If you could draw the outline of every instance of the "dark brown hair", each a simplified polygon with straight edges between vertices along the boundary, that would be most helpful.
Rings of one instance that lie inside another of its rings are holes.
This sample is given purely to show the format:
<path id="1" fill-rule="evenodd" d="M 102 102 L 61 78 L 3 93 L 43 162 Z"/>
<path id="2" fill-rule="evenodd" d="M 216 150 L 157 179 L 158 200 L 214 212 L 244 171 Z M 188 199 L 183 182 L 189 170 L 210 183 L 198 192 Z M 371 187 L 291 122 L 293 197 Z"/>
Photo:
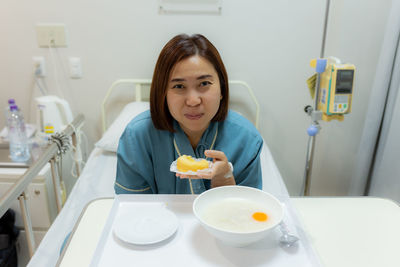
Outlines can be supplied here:
<path id="1" fill-rule="evenodd" d="M 150 110 L 153 123 L 155 127 L 160 130 L 167 130 L 174 133 L 173 124 L 173 118 L 168 108 L 166 97 L 167 93 L 167 88 L 171 71 L 177 62 L 192 56 L 198 55 L 208 60 L 214 67 L 218 75 L 220 83 L 222 99 L 218 110 L 212 121 L 223 121 L 226 117 L 228 112 L 229 94 L 228 76 L 225 67 L 217 50 L 211 42 L 205 37 L 199 34 L 195 34 L 191 36 L 184 34 L 180 34 L 171 39 L 163 48 L 158 58 L 155 68 L 152 80 L 150 94 Z"/>

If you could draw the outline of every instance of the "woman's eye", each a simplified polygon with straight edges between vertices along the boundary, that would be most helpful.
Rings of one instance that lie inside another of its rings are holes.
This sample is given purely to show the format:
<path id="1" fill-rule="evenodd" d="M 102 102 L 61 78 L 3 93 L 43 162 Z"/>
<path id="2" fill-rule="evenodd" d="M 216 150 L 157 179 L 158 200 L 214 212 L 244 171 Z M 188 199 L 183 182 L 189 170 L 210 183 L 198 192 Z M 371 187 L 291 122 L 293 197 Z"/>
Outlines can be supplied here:
<path id="1" fill-rule="evenodd" d="M 171 88 L 178 89 L 183 89 L 184 88 L 183 84 L 176 84 Z"/>
<path id="2" fill-rule="evenodd" d="M 212 83 L 208 81 L 204 81 L 200 83 L 201 88 L 202 87 L 207 86 L 212 84 Z"/>

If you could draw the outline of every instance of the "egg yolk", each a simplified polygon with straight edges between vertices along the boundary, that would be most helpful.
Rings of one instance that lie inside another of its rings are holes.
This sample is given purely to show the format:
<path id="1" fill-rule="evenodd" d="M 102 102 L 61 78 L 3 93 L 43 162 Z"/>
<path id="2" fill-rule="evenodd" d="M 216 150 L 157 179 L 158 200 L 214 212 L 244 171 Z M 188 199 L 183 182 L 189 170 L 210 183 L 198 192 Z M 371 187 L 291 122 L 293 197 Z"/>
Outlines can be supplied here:
<path id="1" fill-rule="evenodd" d="M 267 220 L 268 219 L 268 215 L 266 213 L 260 212 L 256 212 L 252 214 L 253 220 L 254 218 L 257 222 L 258 221 L 262 222 Z"/>

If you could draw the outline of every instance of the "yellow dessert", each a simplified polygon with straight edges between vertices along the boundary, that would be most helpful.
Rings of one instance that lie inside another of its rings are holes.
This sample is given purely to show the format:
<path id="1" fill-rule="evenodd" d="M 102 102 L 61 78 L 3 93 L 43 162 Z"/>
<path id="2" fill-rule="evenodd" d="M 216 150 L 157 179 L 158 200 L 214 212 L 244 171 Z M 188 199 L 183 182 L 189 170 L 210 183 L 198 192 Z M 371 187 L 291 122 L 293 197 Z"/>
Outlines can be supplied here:
<path id="1" fill-rule="evenodd" d="M 177 167 L 178 171 L 183 172 L 192 171 L 196 172 L 194 171 L 205 169 L 209 167 L 209 163 L 208 161 L 204 159 L 197 161 L 193 158 L 191 156 L 185 155 L 181 155 L 177 160 Z"/>

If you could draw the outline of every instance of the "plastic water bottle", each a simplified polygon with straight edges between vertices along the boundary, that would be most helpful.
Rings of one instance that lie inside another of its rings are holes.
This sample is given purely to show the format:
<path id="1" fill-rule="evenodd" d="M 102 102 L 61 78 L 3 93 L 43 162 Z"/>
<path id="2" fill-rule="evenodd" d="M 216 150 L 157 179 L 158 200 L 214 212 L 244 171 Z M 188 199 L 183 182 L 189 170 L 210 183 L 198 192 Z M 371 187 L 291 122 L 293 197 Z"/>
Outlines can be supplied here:
<path id="1" fill-rule="evenodd" d="M 26 130 L 23 116 L 21 112 L 19 111 L 17 106 L 14 104 L 9 106 L 9 113 L 7 117 L 8 135 L 9 142 L 10 146 L 10 156 L 12 161 L 19 162 L 25 162 L 30 159 L 30 155 L 28 139 L 26 134 Z"/>
<path id="2" fill-rule="evenodd" d="M 11 113 L 10 111 L 10 107 L 11 105 L 15 105 L 15 100 L 13 99 L 9 99 L 8 101 L 8 105 L 5 109 L 6 123 L 8 122 L 9 117 Z"/>

